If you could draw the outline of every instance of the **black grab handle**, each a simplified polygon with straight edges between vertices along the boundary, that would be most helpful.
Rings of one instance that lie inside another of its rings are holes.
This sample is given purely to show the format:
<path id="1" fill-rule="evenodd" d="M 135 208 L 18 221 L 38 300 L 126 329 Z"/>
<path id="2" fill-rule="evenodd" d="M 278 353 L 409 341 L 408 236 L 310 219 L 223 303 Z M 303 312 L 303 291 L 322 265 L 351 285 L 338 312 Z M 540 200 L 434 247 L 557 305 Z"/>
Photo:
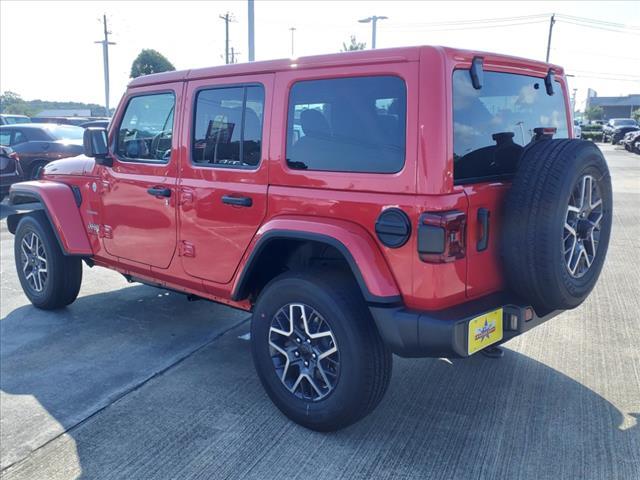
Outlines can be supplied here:
<path id="1" fill-rule="evenodd" d="M 490 211 L 485 208 L 480 208 L 477 213 L 477 217 L 481 230 L 481 234 L 479 239 L 477 243 L 477 251 L 483 251 L 487 249 L 489 240 L 489 223 Z"/>
<path id="2" fill-rule="evenodd" d="M 228 195 L 224 195 L 222 198 L 222 202 L 226 204 L 238 206 L 248 207 L 252 207 L 252 199 L 249 197 L 237 197 Z"/>
<path id="3" fill-rule="evenodd" d="M 165 188 L 160 188 L 152 187 L 147 190 L 147 192 L 151 195 L 158 197 L 170 197 L 171 195 L 171 189 Z"/>

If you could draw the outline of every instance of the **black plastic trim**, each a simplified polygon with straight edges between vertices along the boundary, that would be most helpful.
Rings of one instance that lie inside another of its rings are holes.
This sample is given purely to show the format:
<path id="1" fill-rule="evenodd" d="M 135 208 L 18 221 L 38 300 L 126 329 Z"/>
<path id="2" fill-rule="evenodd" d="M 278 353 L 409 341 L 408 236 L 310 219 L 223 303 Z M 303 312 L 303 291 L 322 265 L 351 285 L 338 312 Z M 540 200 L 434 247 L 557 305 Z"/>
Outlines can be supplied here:
<path id="1" fill-rule="evenodd" d="M 317 241 L 315 242 L 325 243 L 337 249 L 344 257 L 348 263 L 367 303 L 371 305 L 382 305 L 389 306 L 401 304 L 401 295 L 384 297 L 373 295 L 368 289 L 357 264 L 347 247 L 340 241 L 332 237 L 326 235 L 290 230 L 273 230 L 265 234 L 254 248 L 241 274 L 236 287 L 231 295 L 231 300 L 238 301 L 248 296 L 248 292 L 245 291 L 261 253 L 264 249 L 271 241 L 283 239 Z"/>
<path id="2" fill-rule="evenodd" d="M 477 56 L 473 58 L 471 65 L 470 72 L 471 81 L 474 89 L 478 90 L 483 87 L 483 58 Z"/>
<path id="3" fill-rule="evenodd" d="M 525 321 L 525 310 L 531 306 L 511 294 L 502 292 L 494 294 L 450 308 L 437 311 L 415 311 L 400 307 L 390 307 L 370 306 L 369 308 L 381 336 L 386 345 L 396 354 L 403 357 L 430 357 L 463 358 L 468 357 L 467 346 L 468 322 L 479 315 L 503 306 L 506 316 L 515 314 L 518 318 L 517 328 L 511 331 L 505 321 L 503 328 L 503 338 L 498 344 L 503 343 L 541 324 L 564 311 L 535 312 L 532 319 Z"/>
<path id="4" fill-rule="evenodd" d="M 480 252 L 485 250 L 488 248 L 490 229 L 490 211 L 486 208 L 479 208 L 477 212 L 477 220 L 479 225 L 482 230 L 481 236 L 476 245 L 477 251 Z"/>
<path id="5" fill-rule="evenodd" d="M 399 248 L 406 244 L 411 236 L 411 223 L 409 218 L 405 212 L 398 208 L 390 208 L 382 211 L 375 223 L 375 231 L 380 242 L 387 247 L 392 248 Z"/>

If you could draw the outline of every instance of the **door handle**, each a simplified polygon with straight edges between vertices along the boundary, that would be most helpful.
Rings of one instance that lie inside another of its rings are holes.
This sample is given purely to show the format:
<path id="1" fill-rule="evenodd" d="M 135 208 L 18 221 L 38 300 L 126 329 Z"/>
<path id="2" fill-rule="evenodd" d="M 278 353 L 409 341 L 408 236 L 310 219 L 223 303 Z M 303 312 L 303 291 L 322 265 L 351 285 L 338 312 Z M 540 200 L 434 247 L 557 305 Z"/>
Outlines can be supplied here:
<path id="1" fill-rule="evenodd" d="M 222 195 L 222 202 L 226 204 L 238 206 L 248 207 L 252 207 L 252 198 L 248 197 L 237 197 L 229 195 Z"/>
<path id="2" fill-rule="evenodd" d="M 487 249 L 489 240 L 489 223 L 490 211 L 485 208 L 479 208 L 477 212 L 477 217 L 478 223 L 481 228 L 480 237 L 477 243 L 477 251 L 483 251 Z"/>
<path id="3" fill-rule="evenodd" d="M 167 188 L 163 188 L 153 187 L 147 190 L 148 193 L 156 197 L 170 197 L 171 195 L 171 189 Z"/>

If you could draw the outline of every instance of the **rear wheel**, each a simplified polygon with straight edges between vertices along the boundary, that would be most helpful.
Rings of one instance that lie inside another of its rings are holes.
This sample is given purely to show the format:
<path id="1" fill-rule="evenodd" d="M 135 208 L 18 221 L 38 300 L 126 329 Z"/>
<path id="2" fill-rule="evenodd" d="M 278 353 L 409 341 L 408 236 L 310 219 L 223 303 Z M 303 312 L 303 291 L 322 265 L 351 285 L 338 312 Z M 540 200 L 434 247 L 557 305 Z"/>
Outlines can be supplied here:
<path id="1" fill-rule="evenodd" d="M 392 368 L 392 355 L 383 343 L 357 286 L 352 280 L 342 274 L 329 274 L 322 272 L 290 272 L 281 275 L 267 285 L 256 303 L 251 327 L 252 351 L 255 367 L 265 390 L 279 409 L 292 420 L 308 428 L 321 431 L 332 431 L 348 426 L 370 413 L 380 402 L 388 386 Z"/>
<path id="2" fill-rule="evenodd" d="M 17 273 L 25 295 L 34 306 L 45 310 L 61 308 L 73 302 L 79 293 L 82 277 L 82 266 L 80 258 L 76 257 L 65 256 L 62 251 L 46 216 L 41 211 L 23 216 L 17 227 L 14 242 L 14 251 Z"/>

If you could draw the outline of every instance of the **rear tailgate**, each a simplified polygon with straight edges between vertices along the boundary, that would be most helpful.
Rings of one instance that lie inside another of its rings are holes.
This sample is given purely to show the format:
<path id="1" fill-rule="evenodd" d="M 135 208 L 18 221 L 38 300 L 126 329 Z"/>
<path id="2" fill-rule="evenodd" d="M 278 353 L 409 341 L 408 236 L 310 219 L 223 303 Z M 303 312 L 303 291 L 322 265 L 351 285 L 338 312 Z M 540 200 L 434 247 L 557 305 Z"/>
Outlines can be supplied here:
<path id="1" fill-rule="evenodd" d="M 482 183 L 464 186 L 464 191 L 468 199 L 469 207 L 467 214 L 467 235 L 466 239 L 467 251 L 467 279 L 466 292 L 468 297 L 473 298 L 501 290 L 504 286 L 500 262 L 499 244 L 503 204 L 505 196 L 510 184 L 506 182 L 497 182 L 493 183 Z"/>

